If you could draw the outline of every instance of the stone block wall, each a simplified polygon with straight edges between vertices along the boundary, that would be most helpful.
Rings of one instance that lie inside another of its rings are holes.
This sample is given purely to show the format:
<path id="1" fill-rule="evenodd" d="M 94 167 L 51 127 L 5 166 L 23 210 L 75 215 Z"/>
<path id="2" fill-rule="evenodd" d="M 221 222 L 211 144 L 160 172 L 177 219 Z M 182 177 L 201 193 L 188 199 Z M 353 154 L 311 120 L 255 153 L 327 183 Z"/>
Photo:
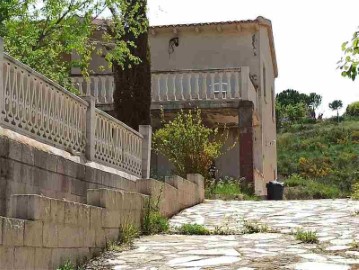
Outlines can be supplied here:
<path id="1" fill-rule="evenodd" d="M 118 240 L 121 225 L 132 224 L 139 229 L 150 202 L 159 200 L 159 209 L 162 214 L 169 217 L 177 213 L 181 210 L 204 201 L 204 181 L 202 175 L 192 174 L 187 176 L 188 180 L 175 176 L 168 178 L 163 183 L 153 179 L 143 179 L 136 181 L 137 192 L 102 188 L 98 189 L 87 189 L 86 194 L 86 204 L 64 200 L 60 200 L 35 194 L 12 194 L 10 198 L 8 217 L 0 217 L 0 269 L 23 269 L 40 270 L 55 269 L 68 260 L 76 264 L 80 263 L 98 253 L 105 247 L 107 242 Z"/>
<path id="2" fill-rule="evenodd" d="M 79 263 L 103 249 L 108 241 L 118 240 L 119 234 L 120 225 L 130 224 L 140 227 L 142 216 L 145 212 L 148 196 L 139 193 L 101 189 L 88 191 L 89 204 L 52 199 L 38 195 L 11 195 L 10 217 L 0 217 L 0 269 L 55 269 L 69 259 L 75 263 Z"/>
<path id="3" fill-rule="evenodd" d="M 33 140 L 29 139 L 27 143 L 22 141 L 13 139 L 0 134 L 0 215 L 4 215 L 8 214 L 10 202 L 10 198 L 12 194 L 41 194 L 52 198 L 61 199 L 65 199 L 77 202 L 86 203 L 87 189 L 105 188 L 118 189 L 132 191 L 136 191 L 136 182 L 118 174 L 112 173 L 89 165 L 77 158 L 77 160 L 64 157 L 64 151 L 59 154 L 55 154 L 48 150 L 49 146 L 41 145 L 41 143 L 33 144 Z"/>

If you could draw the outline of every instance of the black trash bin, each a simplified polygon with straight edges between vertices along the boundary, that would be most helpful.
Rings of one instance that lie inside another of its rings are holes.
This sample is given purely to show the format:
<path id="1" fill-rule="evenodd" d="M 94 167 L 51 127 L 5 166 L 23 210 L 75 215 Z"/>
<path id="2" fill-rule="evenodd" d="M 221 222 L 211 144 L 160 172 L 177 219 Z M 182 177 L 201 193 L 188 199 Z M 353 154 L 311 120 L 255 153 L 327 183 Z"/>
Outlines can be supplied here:
<path id="1" fill-rule="evenodd" d="M 283 198 L 284 184 L 275 180 L 270 182 L 266 185 L 267 189 L 267 199 L 270 200 L 283 200 Z"/>

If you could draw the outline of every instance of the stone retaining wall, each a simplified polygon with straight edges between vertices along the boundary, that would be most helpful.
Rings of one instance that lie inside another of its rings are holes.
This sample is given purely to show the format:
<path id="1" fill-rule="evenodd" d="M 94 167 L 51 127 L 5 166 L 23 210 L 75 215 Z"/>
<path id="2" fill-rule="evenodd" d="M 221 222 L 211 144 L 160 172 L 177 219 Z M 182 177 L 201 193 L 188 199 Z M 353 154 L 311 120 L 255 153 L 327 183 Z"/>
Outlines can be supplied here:
<path id="1" fill-rule="evenodd" d="M 135 179 L 129 179 L 126 174 L 122 175 L 114 173 L 92 166 L 84 161 L 79 157 L 72 156 L 64 151 L 55 149 L 61 153 L 57 154 L 50 152 L 53 148 L 22 136 L 21 139 L 16 140 L 0 134 L 0 215 L 7 215 L 9 210 L 10 196 L 13 194 L 41 194 L 52 198 L 65 199 L 77 202 L 86 203 L 87 189 L 110 188 L 132 191 L 136 192 L 136 186 Z M 67 153 L 70 157 L 64 157 Z M 94 164 L 100 167 L 102 165 Z"/>
<path id="2" fill-rule="evenodd" d="M 150 179 L 143 179 L 136 181 L 136 189 L 140 193 L 110 189 L 89 189 L 86 193 L 87 204 L 55 199 L 35 194 L 11 195 L 10 200 L 9 217 L 0 217 L 0 269 L 30 269 L 34 270 L 45 269 L 55 269 L 69 259 L 74 263 L 80 263 L 98 253 L 105 247 L 107 242 L 118 239 L 120 225 L 131 224 L 139 228 L 151 198 L 155 202 L 159 200 L 160 211 L 163 215 L 171 216 L 188 207 L 204 201 L 203 177 L 198 174 L 188 175 L 188 180 L 176 176 L 166 179 L 165 183 Z"/>

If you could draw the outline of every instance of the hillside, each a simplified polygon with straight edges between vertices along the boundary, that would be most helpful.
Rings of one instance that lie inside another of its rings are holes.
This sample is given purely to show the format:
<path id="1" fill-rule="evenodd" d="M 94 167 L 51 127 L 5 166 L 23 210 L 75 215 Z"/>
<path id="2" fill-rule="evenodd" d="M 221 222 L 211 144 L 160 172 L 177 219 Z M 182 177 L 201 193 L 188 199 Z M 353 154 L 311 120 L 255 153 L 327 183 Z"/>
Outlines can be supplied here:
<path id="1" fill-rule="evenodd" d="M 327 120 L 322 122 L 314 124 L 295 124 L 280 131 L 277 136 L 278 154 L 278 174 L 280 179 L 285 181 L 287 188 L 286 194 L 288 198 L 325 198 L 344 197 L 349 196 L 352 191 L 352 185 L 359 180 L 359 120 L 350 120 L 344 121 L 338 124 L 333 121 Z"/>

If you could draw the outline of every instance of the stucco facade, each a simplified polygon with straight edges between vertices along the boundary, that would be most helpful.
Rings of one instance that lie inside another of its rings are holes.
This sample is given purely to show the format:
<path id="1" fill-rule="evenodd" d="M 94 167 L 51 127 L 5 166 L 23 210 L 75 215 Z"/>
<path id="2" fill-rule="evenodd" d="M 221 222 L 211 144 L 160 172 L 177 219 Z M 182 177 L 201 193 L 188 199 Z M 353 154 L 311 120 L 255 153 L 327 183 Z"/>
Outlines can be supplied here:
<path id="1" fill-rule="evenodd" d="M 218 124 L 230 127 L 228 146 L 236 142 L 236 146 L 216 161 L 220 176 L 245 177 L 254 182 L 256 193 L 262 195 L 266 194 L 265 183 L 276 178 L 277 167 L 275 113 L 275 79 L 278 74 L 271 21 L 259 16 L 256 20 L 176 25 L 152 26 L 149 31 L 149 39 L 151 54 L 152 84 L 152 124 L 154 129 L 159 127 L 158 111 L 161 107 L 165 109 L 166 116 L 170 120 L 179 109 L 201 108 L 207 125 L 212 127 Z M 151 167 L 154 174 L 160 176 L 168 174 L 172 167 L 161 157 L 153 157 Z M 111 70 L 101 71 L 98 66 L 106 66 L 106 62 L 99 55 L 93 55 L 91 67 L 96 75 L 111 74 Z M 105 110 L 111 110 L 111 105 L 109 101 L 104 102 L 99 99 L 99 107 Z M 72 74 L 78 74 L 78 70 L 74 69 Z M 245 102 L 250 100 L 251 107 Z M 220 90 L 225 94 L 220 96 Z M 103 91 L 97 88 L 96 92 Z"/>

